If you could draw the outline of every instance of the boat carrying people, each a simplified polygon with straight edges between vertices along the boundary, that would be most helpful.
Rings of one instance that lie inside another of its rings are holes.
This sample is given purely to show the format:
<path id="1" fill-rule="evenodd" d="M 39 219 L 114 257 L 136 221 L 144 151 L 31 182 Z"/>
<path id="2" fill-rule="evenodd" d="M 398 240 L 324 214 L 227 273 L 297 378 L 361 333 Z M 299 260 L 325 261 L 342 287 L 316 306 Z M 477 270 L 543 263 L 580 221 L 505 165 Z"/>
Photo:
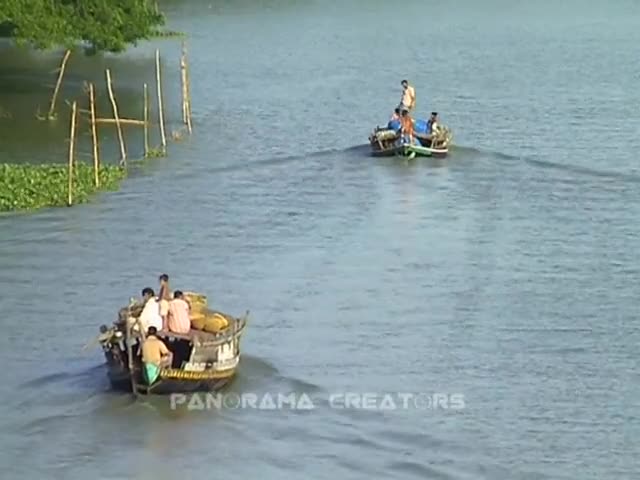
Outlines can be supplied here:
<path id="1" fill-rule="evenodd" d="M 143 290 L 143 300 L 132 299 L 129 305 L 119 310 L 118 318 L 110 328 L 102 324 L 98 339 L 106 359 L 108 377 L 113 389 L 144 394 L 164 394 L 219 390 L 233 379 L 240 360 L 240 340 L 245 329 L 249 311 L 241 318 L 236 318 L 218 311 L 209 309 L 206 296 L 200 293 L 175 291 L 167 305 L 160 306 L 162 298 L 156 297 L 152 289 L 148 287 Z"/>
<path id="2" fill-rule="evenodd" d="M 446 157 L 453 140 L 453 135 L 449 128 L 441 123 L 437 112 L 432 112 L 428 120 L 413 119 L 408 108 L 401 104 L 393 113 L 386 127 L 377 126 L 369 137 L 373 156 L 402 156 L 412 158 L 416 156 L 428 157 L 433 156 Z"/>

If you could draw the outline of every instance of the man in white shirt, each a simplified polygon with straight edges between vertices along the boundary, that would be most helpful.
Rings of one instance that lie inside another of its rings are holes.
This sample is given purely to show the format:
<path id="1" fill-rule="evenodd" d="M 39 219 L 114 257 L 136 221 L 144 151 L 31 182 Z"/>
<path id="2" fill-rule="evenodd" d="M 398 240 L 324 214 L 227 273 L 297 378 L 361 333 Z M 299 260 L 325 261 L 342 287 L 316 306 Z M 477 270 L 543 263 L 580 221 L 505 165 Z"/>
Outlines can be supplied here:
<path id="1" fill-rule="evenodd" d="M 147 331 L 149 327 L 154 327 L 158 330 L 162 330 L 163 324 L 162 318 L 160 314 L 160 306 L 155 296 L 154 290 L 148 287 L 143 289 L 142 294 L 145 305 L 139 319 L 142 327 L 143 331 Z"/>
<path id="2" fill-rule="evenodd" d="M 427 123 L 427 133 L 426 137 L 430 142 L 429 146 L 435 148 L 441 142 L 440 135 L 440 126 L 438 122 L 439 121 L 437 112 L 431 112 L 431 116 Z"/>
<path id="3" fill-rule="evenodd" d="M 439 132 L 438 116 L 438 112 L 431 112 L 431 116 L 428 122 L 428 126 L 427 133 L 433 135 L 433 136 L 437 136 Z"/>

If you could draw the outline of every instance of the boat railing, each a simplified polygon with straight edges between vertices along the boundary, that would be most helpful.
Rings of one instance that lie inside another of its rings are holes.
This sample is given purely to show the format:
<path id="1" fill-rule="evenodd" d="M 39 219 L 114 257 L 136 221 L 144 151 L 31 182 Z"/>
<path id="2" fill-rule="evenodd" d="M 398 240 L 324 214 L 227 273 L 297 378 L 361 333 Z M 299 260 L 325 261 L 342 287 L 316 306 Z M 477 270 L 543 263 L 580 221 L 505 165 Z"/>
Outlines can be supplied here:
<path id="1" fill-rule="evenodd" d="M 157 332 L 158 336 L 165 339 L 177 339 L 190 341 L 201 345 L 214 346 L 223 344 L 229 341 L 229 340 L 242 334 L 246 326 L 250 312 L 247 310 L 243 317 L 237 318 L 226 315 L 224 315 L 232 320 L 227 328 L 218 332 L 211 332 L 200 330 L 192 330 L 188 334 L 184 334 L 168 331 L 161 330 Z M 144 342 L 146 336 L 143 328 L 140 322 L 140 318 L 135 316 L 134 308 L 139 305 L 133 302 L 121 309 L 121 313 L 125 314 L 126 318 L 120 317 L 111 328 L 105 330 L 100 337 L 100 343 L 106 346 L 111 343 L 115 339 L 124 337 L 127 346 L 137 340 Z M 119 336 L 117 332 L 122 332 Z"/>
<path id="2" fill-rule="evenodd" d="M 161 337 L 167 339 L 178 339 L 190 341 L 197 345 L 206 346 L 216 346 L 221 345 L 242 334 L 246 326 L 249 312 L 248 310 L 242 318 L 234 318 L 234 320 L 228 328 L 216 333 L 199 330 L 191 330 L 189 334 L 184 334 L 168 331 L 160 331 L 156 333 Z"/>

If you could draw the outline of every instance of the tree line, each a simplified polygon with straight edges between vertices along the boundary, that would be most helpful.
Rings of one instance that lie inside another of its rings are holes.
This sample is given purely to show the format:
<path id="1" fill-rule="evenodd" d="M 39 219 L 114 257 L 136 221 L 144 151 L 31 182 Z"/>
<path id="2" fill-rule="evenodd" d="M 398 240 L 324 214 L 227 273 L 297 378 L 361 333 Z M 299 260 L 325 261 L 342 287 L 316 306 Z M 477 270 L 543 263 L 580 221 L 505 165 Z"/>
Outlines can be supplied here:
<path id="1" fill-rule="evenodd" d="M 0 36 L 14 39 L 18 44 L 29 45 L 38 49 L 46 49 L 63 46 L 68 48 L 83 42 L 93 51 L 121 52 L 129 45 L 135 45 L 138 41 L 150 38 L 158 34 L 159 28 L 165 24 L 164 16 L 158 11 L 157 3 L 149 0 L 0 0 Z"/>

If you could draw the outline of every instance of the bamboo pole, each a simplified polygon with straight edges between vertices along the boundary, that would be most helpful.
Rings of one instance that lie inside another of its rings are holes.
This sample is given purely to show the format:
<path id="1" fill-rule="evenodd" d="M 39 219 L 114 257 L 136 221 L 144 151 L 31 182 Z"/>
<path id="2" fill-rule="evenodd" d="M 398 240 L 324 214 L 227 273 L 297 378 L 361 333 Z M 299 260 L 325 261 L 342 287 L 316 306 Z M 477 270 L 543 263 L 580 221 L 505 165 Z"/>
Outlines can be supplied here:
<path id="1" fill-rule="evenodd" d="M 48 118 L 51 119 L 53 116 L 57 99 L 57 98 L 66 66 L 68 60 L 72 50 L 67 50 L 63 58 L 60 69 L 57 81 L 54 90 L 52 97 L 48 114 Z"/>
<path id="2" fill-rule="evenodd" d="M 132 342 L 133 338 L 132 331 L 133 325 L 129 321 L 131 309 L 129 307 L 129 314 L 127 317 L 125 324 L 125 341 L 127 345 L 127 352 L 129 372 L 133 394 L 137 397 L 137 385 L 134 365 L 133 356 L 133 347 Z"/>
<path id="3" fill-rule="evenodd" d="M 185 85 L 186 107 L 186 121 L 189 133 L 190 135 L 192 132 L 192 122 L 191 109 L 190 80 L 189 67 L 187 59 L 186 42 L 183 42 L 183 53 L 185 61 Z"/>
<path id="4" fill-rule="evenodd" d="M 180 59 L 181 87 L 182 85 L 182 107 L 183 123 L 188 125 L 187 116 L 187 92 L 186 59 L 186 48 L 184 40 L 182 43 L 182 51 Z"/>
<path id="5" fill-rule="evenodd" d="M 118 114 L 118 110 L 115 98 L 113 93 L 111 77 L 110 70 L 106 68 L 106 74 L 107 86 L 110 99 L 111 102 L 119 139 L 121 154 L 121 164 L 126 165 L 126 152 L 125 147 L 120 121 Z"/>
<path id="6" fill-rule="evenodd" d="M 95 186 L 98 187 L 100 186 L 99 174 L 99 165 L 98 142 L 96 122 L 95 101 L 95 91 L 94 84 L 90 82 L 89 89 L 90 104 L 91 118 L 91 123 L 92 139 L 93 149 L 94 171 L 94 176 Z"/>
<path id="7" fill-rule="evenodd" d="M 74 101 L 72 107 L 70 133 L 69 153 L 68 160 L 68 206 L 71 206 L 73 203 L 73 187 L 74 165 L 74 155 L 75 139 L 77 107 L 77 102 Z"/>
<path id="8" fill-rule="evenodd" d="M 163 109 L 162 96 L 161 74 L 160 69 L 160 58 L 159 49 L 156 49 L 156 72 L 157 90 L 159 119 L 161 136 L 162 148 L 162 153 L 166 155 L 166 140 Z"/>
<path id="9" fill-rule="evenodd" d="M 144 156 L 147 157 L 149 152 L 149 131 L 148 127 L 149 119 L 149 109 L 148 88 L 147 83 L 144 83 L 143 87 L 144 107 Z"/>
<path id="10" fill-rule="evenodd" d="M 135 119 L 117 118 L 119 119 L 111 118 L 96 118 L 96 123 L 109 124 L 131 125 L 136 126 L 144 126 L 145 122 L 142 120 Z"/>
<path id="11" fill-rule="evenodd" d="M 191 102 L 190 90 L 189 79 L 189 75 L 188 64 L 187 67 L 187 125 L 189 133 L 190 135 L 192 132 L 192 123 Z"/>

